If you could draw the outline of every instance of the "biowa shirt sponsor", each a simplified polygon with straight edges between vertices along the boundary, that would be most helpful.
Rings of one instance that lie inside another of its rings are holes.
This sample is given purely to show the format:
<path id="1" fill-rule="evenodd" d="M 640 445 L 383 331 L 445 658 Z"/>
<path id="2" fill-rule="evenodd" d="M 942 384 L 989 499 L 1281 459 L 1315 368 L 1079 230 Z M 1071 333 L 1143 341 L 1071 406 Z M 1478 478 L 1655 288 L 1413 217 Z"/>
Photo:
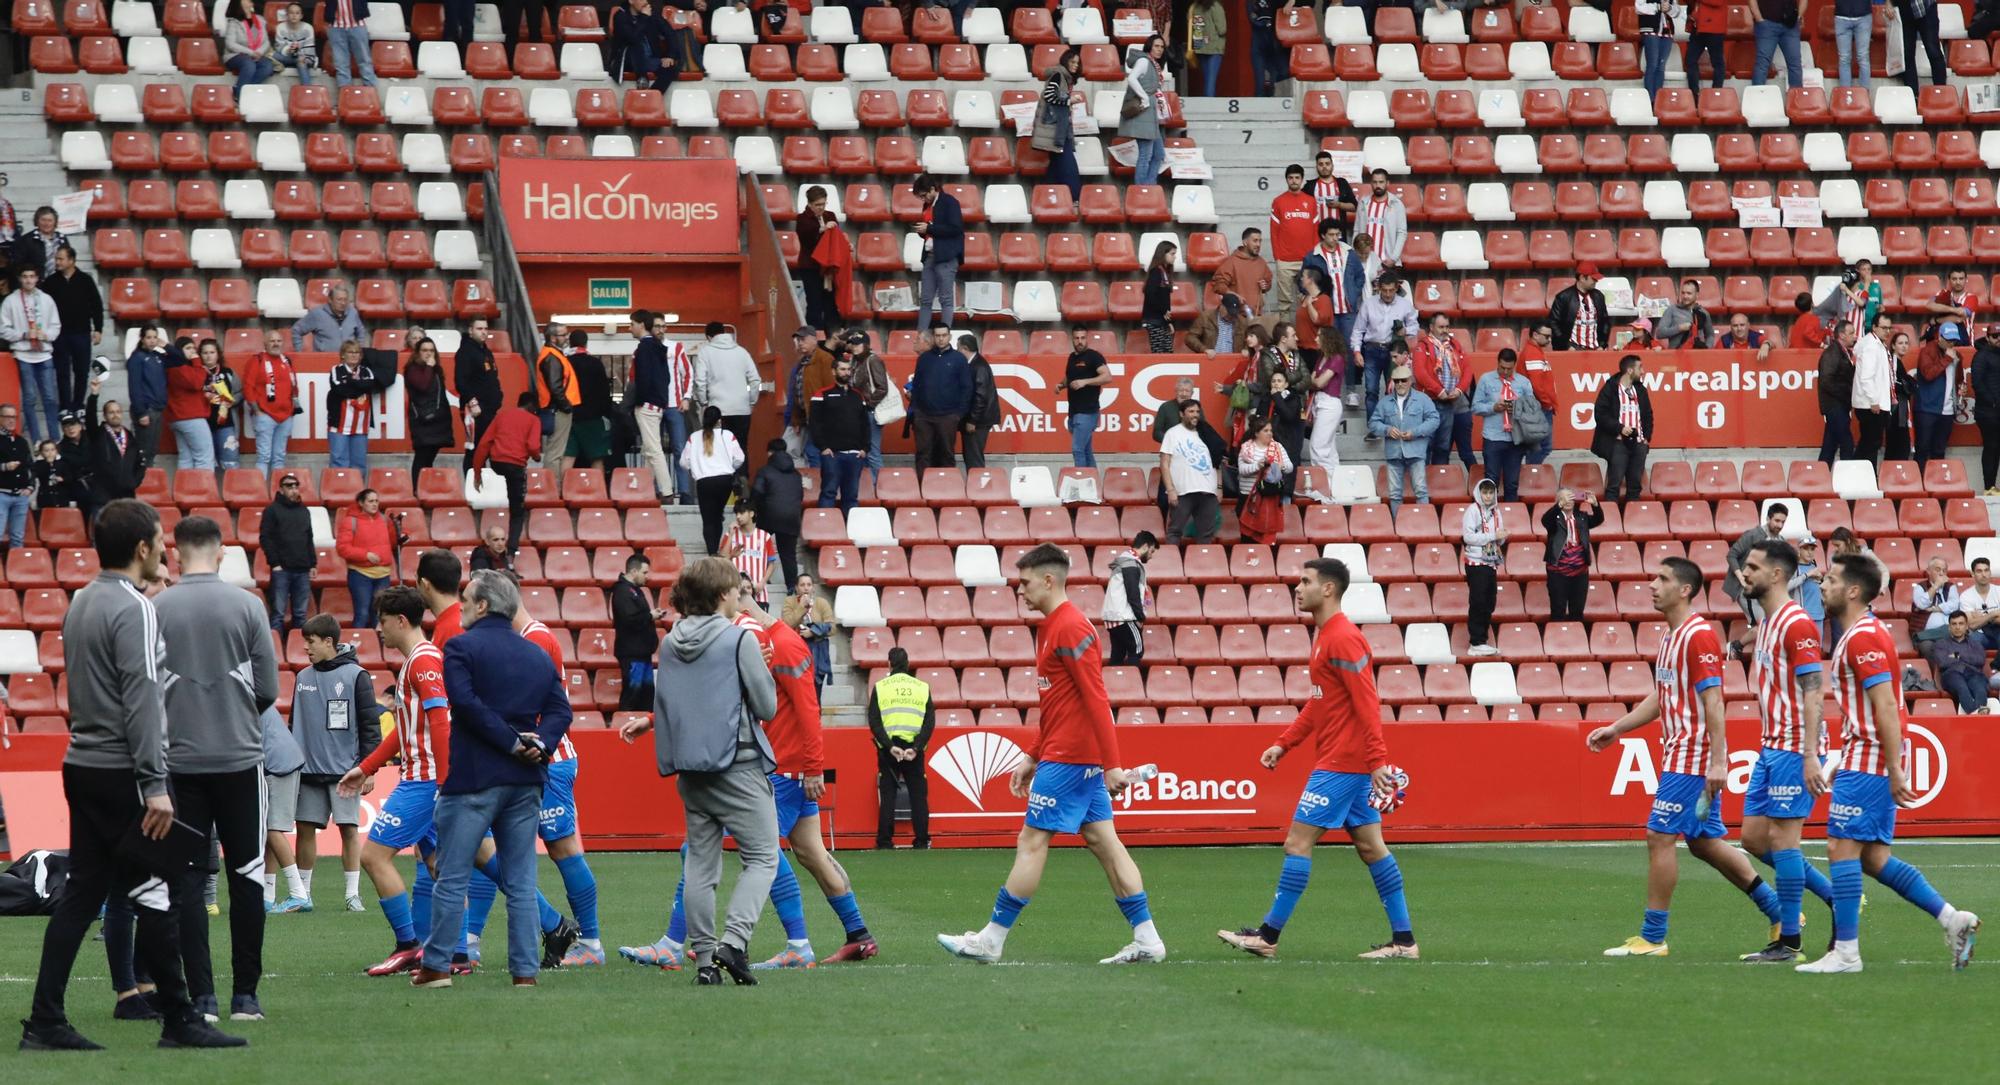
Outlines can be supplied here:
<path id="1" fill-rule="evenodd" d="M 500 162 L 500 201 L 516 250 L 524 255 L 638 255 L 733 254 L 741 252 L 738 185 L 733 163 L 728 160 L 553 160 L 507 157 Z"/>

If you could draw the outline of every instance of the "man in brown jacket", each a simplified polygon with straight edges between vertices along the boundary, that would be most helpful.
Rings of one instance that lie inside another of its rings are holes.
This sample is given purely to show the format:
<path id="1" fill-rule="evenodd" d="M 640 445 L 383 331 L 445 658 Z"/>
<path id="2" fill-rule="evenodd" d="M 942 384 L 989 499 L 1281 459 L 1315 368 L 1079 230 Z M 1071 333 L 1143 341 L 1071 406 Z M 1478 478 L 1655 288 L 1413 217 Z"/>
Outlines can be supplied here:
<path id="1" fill-rule="evenodd" d="M 1209 309 L 1219 304 L 1223 295 L 1229 293 L 1238 295 L 1249 314 L 1256 315 L 1262 307 L 1263 298 L 1274 282 L 1271 267 L 1262 256 L 1263 235 L 1261 230 L 1255 227 L 1244 230 L 1241 245 L 1220 264 L 1209 282 L 1204 298 Z"/>
<path id="2" fill-rule="evenodd" d="M 1243 301 L 1236 293 L 1224 293 L 1213 307 L 1198 317 L 1184 339 L 1187 351 L 1213 354 L 1241 351 L 1245 332 L 1251 325 L 1243 311 Z"/>

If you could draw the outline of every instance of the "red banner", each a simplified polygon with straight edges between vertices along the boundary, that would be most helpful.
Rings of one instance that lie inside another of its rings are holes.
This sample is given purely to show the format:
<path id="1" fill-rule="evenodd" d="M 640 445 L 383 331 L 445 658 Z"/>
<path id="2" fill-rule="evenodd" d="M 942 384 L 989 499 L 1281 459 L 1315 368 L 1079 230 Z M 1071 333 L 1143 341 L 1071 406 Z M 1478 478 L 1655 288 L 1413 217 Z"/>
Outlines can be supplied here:
<path id="1" fill-rule="evenodd" d="M 1489 840 L 1626 839 L 1639 837 L 1658 779 L 1657 737 L 1645 731 L 1598 755 L 1586 750 L 1587 723 L 1389 724 L 1386 735 L 1393 760 L 1412 776 L 1406 803 L 1388 818 L 1392 840 Z M 1313 758 L 1309 747 L 1293 751 L 1274 772 L 1256 761 L 1280 729 L 1261 725 L 1120 726 L 1119 740 L 1127 766 L 1153 762 L 1161 774 L 1113 803 L 1122 836 L 1137 844 L 1273 843 L 1287 827 Z M 1907 765 L 1919 804 L 1897 815 L 1904 835 L 1989 835 L 2000 831 L 2000 731 L 1981 718 L 1924 717 L 1907 721 Z M 1026 728 L 938 728 L 926 753 L 933 834 L 940 846 L 1000 846 L 1013 841 L 1026 804 L 1008 793 L 1006 775 L 1021 758 Z M 650 737 L 628 747 L 612 732 L 593 729 L 575 734 L 581 763 L 577 797 L 585 831 L 596 849 L 648 849 L 679 846 L 685 826 L 673 783 L 658 776 Z M 0 752 L 0 780 L 17 850 L 60 845 L 66 837 L 57 770 L 67 737 L 25 735 Z M 823 801 L 823 820 L 843 846 L 866 846 L 873 841 L 876 815 L 875 753 L 867 730 L 841 727 L 826 731 L 826 760 L 834 778 Z M 1735 719 L 1725 816 L 1734 825 L 1757 751 L 1755 721 Z M 366 802 L 370 814 L 394 783 L 394 770 L 386 770 Z"/>
<path id="2" fill-rule="evenodd" d="M 515 250 L 523 256 L 734 254 L 741 252 L 737 174 L 734 162 L 727 159 L 550 159 L 503 156 L 499 170 L 500 200 Z"/>

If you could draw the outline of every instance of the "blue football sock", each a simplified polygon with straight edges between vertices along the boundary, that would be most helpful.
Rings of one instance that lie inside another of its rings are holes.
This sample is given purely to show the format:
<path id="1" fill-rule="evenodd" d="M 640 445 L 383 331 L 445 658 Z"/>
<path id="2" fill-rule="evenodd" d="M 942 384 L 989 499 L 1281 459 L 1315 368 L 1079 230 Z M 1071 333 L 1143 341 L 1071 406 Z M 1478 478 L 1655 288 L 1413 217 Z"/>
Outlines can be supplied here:
<path id="1" fill-rule="evenodd" d="M 546 933 L 554 931 L 560 926 L 563 920 L 563 916 L 541 892 L 537 889 L 536 898 L 541 932 Z"/>
<path id="2" fill-rule="evenodd" d="M 378 897 L 378 904 L 392 929 L 396 941 L 399 946 L 408 944 L 416 940 L 412 917 L 410 893 L 406 892 L 392 897 Z"/>
<path id="3" fill-rule="evenodd" d="M 1024 908 L 1030 903 L 1030 899 L 1017 897 L 1010 893 L 1002 886 L 997 895 L 991 918 L 991 922 L 1003 928 L 1010 929 Z"/>
<path id="4" fill-rule="evenodd" d="M 683 899 L 685 881 L 684 874 L 676 886 L 671 913 L 665 938 L 677 944 L 684 944 L 687 938 Z"/>
<path id="5" fill-rule="evenodd" d="M 1756 877 L 1750 886 L 1745 888 L 1745 892 L 1764 915 L 1767 920 L 1774 923 L 1780 923 L 1782 914 L 1780 907 L 1780 900 L 1777 891 L 1760 877 Z M 1796 922 L 1796 908 L 1792 914 Z"/>
<path id="6" fill-rule="evenodd" d="M 1803 895 L 1805 862 L 1802 852 L 1795 847 L 1772 852 L 1768 858 L 1776 873 L 1782 936 L 1793 938 L 1799 935 L 1799 913 Z"/>
<path id="7" fill-rule="evenodd" d="M 427 941 L 431 930 L 434 887 L 435 883 L 426 864 L 421 861 L 417 862 L 415 875 L 410 893 L 411 917 L 415 939 L 420 943 Z"/>
<path id="8" fill-rule="evenodd" d="M 1833 885 L 1827 876 L 1823 874 L 1810 862 L 1805 862 L 1803 866 L 1804 874 L 1804 888 L 1822 902 L 1831 906 L 1834 901 Z"/>
<path id="9" fill-rule="evenodd" d="M 1312 863 L 1312 857 L 1286 854 L 1283 860 L 1276 893 L 1263 925 L 1280 932 L 1289 920 L 1309 882 Z"/>
<path id="10" fill-rule="evenodd" d="M 1662 944 L 1666 942 L 1668 930 L 1669 912 L 1664 909 L 1646 909 L 1643 916 L 1641 936 L 1645 941 L 1656 944 Z"/>
<path id="11" fill-rule="evenodd" d="M 1919 869 L 1897 858 L 1891 857 L 1876 876 L 1877 880 L 1935 918 L 1940 914 L 1946 904 L 1943 898 L 1928 882 Z"/>
<path id="12" fill-rule="evenodd" d="M 788 941 L 802 941 L 807 938 L 807 934 L 800 886 L 792 865 L 782 852 L 778 855 L 777 870 L 770 892 L 770 898 L 784 928 Z"/>
<path id="13" fill-rule="evenodd" d="M 581 931 L 581 938 L 596 940 L 599 936 L 597 904 L 597 882 L 585 856 L 578 854 L 554 862 L 563 881 L 567 898 Z"/>
<path id="14" fill-rule="evenodd" d="M 1830 865 L 1834 897 L 1834 938 L 1839 941 L 1857 940 L 1863 881 L 1860 860 L 1833 861 Z"/>
<path id="15" fill-rule="evenodd" d="M 1378 861 L 1367 865 L 1385 911 L 1393 934 L 1399 942 L 1411 933 L 1412 925 L 1404 893 L 1404 882 L 1394 855 L 1388 855 Z"/>
<path id="16" fill-rule="evenodd" d="M 850 936 L 864 933 L 867 929 L 853 892 L 851 891 L 836 897 L 828 897 L 827 902 L 834 911 L 842 924 L 844 932 Z"/>
<path id="17" fill-rule="evenodd" d="M 497 860 L 490 860 L 486 867 L 475 868 L 468 881 L 466 916 L 466 932 L 472 935 L 482 936 L 493 904 L 498 891 L 498 865 Z"/>
<path id="18" fill-rule="evenodd" d="M 1143 891 L 1130 896 L 1115 898 L 1115 902 L 1128 923 L 1135 928 L 1142 924 L 1151 920 L 1147 894 Z"/>

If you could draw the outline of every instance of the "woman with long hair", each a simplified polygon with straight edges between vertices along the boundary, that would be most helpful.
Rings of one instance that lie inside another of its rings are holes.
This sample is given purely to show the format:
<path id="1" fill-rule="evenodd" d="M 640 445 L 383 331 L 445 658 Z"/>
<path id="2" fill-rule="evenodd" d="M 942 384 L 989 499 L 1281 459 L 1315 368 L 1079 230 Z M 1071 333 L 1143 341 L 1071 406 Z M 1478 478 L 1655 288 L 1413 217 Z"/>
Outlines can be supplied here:
<path id="1" fill-rule="evenodd" d="M 1038 119 L 1032 134 L 1033 147 L 1050 155 L 1044 178 L 1046 183 L 1067 187 L 1073 202 L 1080 197 L 1082 181 L 1075 151 L 1076 144 L 1072 121 L 1072 106 L 1083 102 L 1083 95 L 1077 84 L 1081 63 L 1080 49 L 1071 45 L 1062 54 L 1057 64 L 1046 73 L 1042 89 Z"/>
<path id="2" fill-rule="evenodd" d="M 1225 416 L 1226 443 L 1233 445 L 1242 441 L 1241 428 L 1255 393 L 1258 363 L 1267 345 L 1268 335 L 1261 326 L 1253 324 L 1245 328 L 1238 352 L 1241 358 L 1226 382 L 1216 385 L 1216 391 L 1229 397 L 1229 408 Z"/>
<path id="3" fill-rule="evenodd" d="M 681 462 L 694 480 L 695 494 L 702 518 L 704 541 L 709 555 L 719 554 L 725 508 L 735 487 L 736 472 L 745 464 L 745 454 L 733 434 L 721 425 L 722 415 L 719 408 L 711 405 L 703 410 L 701 429 L 688 440 L 681 454 Z"/>
<path id="4" fill-rule="evenodd" d="M 449 402 L 437 347 L 433 339 L 425 336 L 414 343 L 403 373 L 407 419 L 413 451 L 412 474 L 433 466 L 440 451 L 452 445 L 454 438 L 453 413 Z"/>
<path id="5" fill-rule="evenodd" d="M 210 407 L 203 378 L 204 366 L 200 358 L 197 342 L 189 336 L 175 338 L 173 346 L 166 354 L 164 366 L 167 398 L 165 421 L 173 436 L 178 453 L 178 469 L 209 469 L 214 467 L 214 444 L 209 425 Z"/>
<path id="6" fill-rule="evenodd" d="M 1170 320 L 1173 267 L 1178 249 L 1173 241 L 1161 241 L 1156 247 L 1148 269 L 1143 295 L 1142 325 L 1146 332 L 1151 353 L 1158 354 L 1172 353 L 1174 330 Z"/>
<path id="7" fill-rule="evenodd" d="M 1136 139 L 1137 151 L 1135 185 L 1155 185 L 1165 164 L 1163 132 L 1158 104 L 1164 77 L 1163 65 L 1166 48 L 1165 39 L 1156 34 L 1148 38 L 1142 50 L 1134 49 L 1128 62 L 1124 84 L 1126 102 L 1136 101 L 1137 110 L 1121 119 L 1116 135 Z"/>
<path id="8" fill-rule="evenodd" d="M 238 99 L 244 86 L 261 84 L 271 79 L 276 70 L 273 35 L 264 18 L 257 12 L 254 0 L 236 0 L 230 6 L 223 36 L 224 67 L 237 77 L 232 93 Z"/>
<path id="9" fill-rule="evenodd" d="M 197 349 L 203 398 L 208 405 L 207 419 L 213 459 L 220 481 L 220 471 L 240 466 L 240 446 L 238 416 L 243 397 L 241 381 L 226 363 L 219 341 L 210 338 L 201 340 Z"/>
<path id="10" fill-rule="evenodd" d="M 1237 471 L 1242 496 L 1238 505 L 1238 520 L 1244 540 L 1249 543 L 1267 545 L 1273 543 L 1284 527 L 1284 508 L 1293 473 L 1293 462 L 1283 445 L 1276 440 L 1272 419 L 1260 416 L 1249 427 L 1250 439 L 1244 442 L 1237 454 Z"/>
<path id="11" fill-rule="evenodd" d="M 1312 463 L 1323 468 L 1338 467 L 1337 434 L 1344 429 L 1342 394 L 1347 369 L 1352 362 L 1352 351 L 1337 325 L 1325 325 L 1318 329 L 1319 355 L 1311 370 L 1308 393 L 1311 426 L 1310 447 Z"/>
<path id="12" fill-rule="evenodd" d="M 1910 365 L 1915 360 L 1915 341 L 1908 332 L 1896 332 L 1890 341 L 1889 352 L 1891 360 L 1891 405 L 1883 442 L 1883 459 L 1898 461 L 1911 459 L 1913 451 L 1911 428 L 1915 381 Z"/>

